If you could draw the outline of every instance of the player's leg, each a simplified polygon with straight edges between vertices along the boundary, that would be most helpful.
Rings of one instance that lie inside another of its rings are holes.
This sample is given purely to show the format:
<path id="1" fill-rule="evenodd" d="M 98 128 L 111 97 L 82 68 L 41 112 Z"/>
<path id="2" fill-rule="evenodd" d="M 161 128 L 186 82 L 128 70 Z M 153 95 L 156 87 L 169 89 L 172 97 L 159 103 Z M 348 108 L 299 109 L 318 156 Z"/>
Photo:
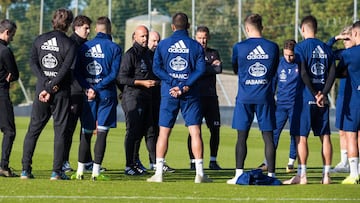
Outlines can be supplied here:
<path id="1" fill-rule="evenodd" d="M 62 166 L 64 161 L 64 148 L 66 128 L 68 123 L 68 119 L 70 108 L 70 98 L 66 96 L 54 95 L 54 99 L 52 107 L 52 114 L 54 122 L 54 153 L 53 170 L 50 180 L 67 180 L 69 179 L 62 170 Z"/>
<path id="2" fill-rule="evenodd" d="M 204 110 L 204 112 L 208 112 L 203 114 L 205 118 L 208 129 L 209 127 L 210 135 L 210 157 L 209 168 L 213 170 L 219 170 L 222 168 L 218 165 L 217 161 L 217 157 L 220 141 L 220 124 L 221 126 L 220 119 L 220 112 L 219 105 L 217 97 L 208 97 L 208 102 L 207 109 Z"/>
<path id="3" fill-rule="evenodd" d="M 235 176 L 231 179 L 227 180 L 227 184 L 236 184 L 237 179 L 238 179 L 243 172 L 244 168 L 244 164 L 247 154 L 247 139 L 249 134 L 249 130 L 251 125 L 254 118 L 254 110 L 251 104 L 245 104 L 237 103 L 235 106 L 232 124 L 232 128 L 237 129 L 237 141 L 235 147 L 235 155 L 236 163 Z"/>
<path id="4" fill-rule="evenodd" d="M 29 125 L 28 130 L 25 136 L 23 144 L 22 168 L 22 170 L 21 179 L 35 178 L 32 174 L 32 169 L 31 165 L 32 163 L 32 159 L 36 145 L 38 139 L 40 134 L 51 116 L 50 108 L 48 103 L 44 103 L 39 101 L 37 97 L 35 97 L 32 107 L 31 115 L 31 119 Z"/>

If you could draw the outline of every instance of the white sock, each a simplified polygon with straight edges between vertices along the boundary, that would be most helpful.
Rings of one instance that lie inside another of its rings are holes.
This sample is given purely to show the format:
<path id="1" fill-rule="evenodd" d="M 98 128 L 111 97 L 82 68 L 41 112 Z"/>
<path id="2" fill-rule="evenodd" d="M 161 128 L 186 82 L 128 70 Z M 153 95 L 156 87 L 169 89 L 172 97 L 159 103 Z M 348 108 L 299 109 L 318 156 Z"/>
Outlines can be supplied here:
<path id="1" fill-rule="evenodd" d="M 353 177 L 358 177 L 359 174 L 358 171 L 359 158 L 357 157 L 351 157 L 353 158 L 348 158 L 350 169 L 350 176 Z"/>
<path id="2" fill-rule="evenodd" d="M 269 173 L 269 171 L 267 175 L 270 177 L 276 178 L 275 177 L 275 173 Z"/>
<path id="3" fill-rule="evenodd" d="M 330 171 L 331 166 L 329 165 L 324 165 L 323 168 L 323 174 L 328 174 Z"/>
<path id="4" fill-rule="evenodd" d="M 100 172 L 100 166 L 102 165 L 94 163 L 93 162 L 93 167 L 92 176 L 95 177 L 99 176 Z"/>
<path id="5" fill-rule="evenodd" d="M 294 165 L 295 161 L 295 159 L 289 158 L 288 163 L 288 165 Z"/>
<path id="6" fill-rule="evenodd" d="M 306 166 L 307 165 L 303 164 L 301 165 L 300 166 L 300 176 L 305 175 L 306 175 Z"/>
<path id="7" fill-rule="evenodd" d="M 195 159 L 190 159 L 190 163 L 195 163 Z"/>
<path id="8" fill-rule="evenodd" d="M 340 152 L 341 161 L 339 162 L 341 162 L 343 166 L 347 166 L 348 164 L 347 150 L 343 150 L 343 148 Z"/>
<path id="9" fill-rule="evenodd" d="M 203 159 L 195 159 L 195 163 L 196 173 L 197 175 L 204 176 L 203 165 Z"/>
<path id="10" fill-rule="evenodd" d="M 78 166 L 77 171 L 78 174 L 83 174 L 85 166 L 85 164 L 84 163 L 78 162 Z"/>
<path id="11" fill-rule="evenodd" d="M 216 161 L 216 157 L 212 156 L 210 156 L 210 161 Z"/>
<path id="12" fill-rule="evenodd" d="M 235 174 L 236 179 L 237 178 L 241 176 L 243 173 L 243 169 L 236 169 Z"/>
<path id="13" fill-rule="evenodd" d="M 164 158 L 156 158 L 156 168 L 155 175 L 161 175 L 163 174 L 163 170 L 162 169 L 164 165 Z"/>

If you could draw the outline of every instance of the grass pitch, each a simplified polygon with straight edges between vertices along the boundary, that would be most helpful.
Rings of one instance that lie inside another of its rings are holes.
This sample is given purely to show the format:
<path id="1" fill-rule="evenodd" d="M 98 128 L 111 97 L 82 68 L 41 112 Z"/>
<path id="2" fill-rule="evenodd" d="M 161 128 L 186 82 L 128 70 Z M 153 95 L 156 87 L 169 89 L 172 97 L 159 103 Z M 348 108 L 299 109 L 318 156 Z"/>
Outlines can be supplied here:
<path id="1" fill-rule="evenodd" d="M 207 129 L 203 128 L 204 150 L 204 163 L 205 171 L 215 182 L 204 184 L 194 184 L 194 178 L 195 172 L 190 170 L 187 149 L 187 129 L 182 125 L 176 125 L 170 138 L 168 153 L 166 157 L 167 163 L 177 171 L 173 174 L 165 174 L 163 183 L 149 183 L 145 180 L 154 173 L 145 176 L 133 177 L 124 175 L 125 160 L 124 147 L 125 123 L 118 123 L 117 129 L 111 129 L 108 137 L 106 153 L 103 164 L 108 170 L 104 173 L 111 177 L 112 181 L 102 182 L 90 182 L 91 173 L 85 174 L 85 180 L 79 181 L 50 181 L 53 155 L 53 134 L 52 121 L 51 119 L 39 138 L 33 159 L 33 173 L 36 179 L 30 180 L 20 180 L 20 178 L 8 178 L 0 177 L 0 202 L 132 202 L 236 202 L 240 201 L 253 202 L 329 202 L 360 202 L 360 185 L 341 185 L 340 182 L 349 174 L 332 174 L 333 185 L 320 185 L 322 167 L 320 151 L 321 147 L 318 138 L 310 136 L 309 140 L 308 185 L 274 186 L 250 186 L 230 185 L 226 184 L 226 180 L 234 176 L 236 131 L 227 126 L 221 126 L 221 138 L 218 157 L 218 162 L 225 169 L 218 171 L 208 170 L 209 154 L 209 134 Z M 248 143 L 248 153 L 245 165 L 247 171 L 257 167 L 264 159 L 264 146 L 259 130 L 254 128 L 250 132 Z M 10 165 L 19 175 L 21 171 L 21 161 L 23 140 L 29 123 L 29 117 L 16 117 L 17 134 L 11 156 Z M 285 131 L 281 137 L 277 153 L 277 179 L 284 180 L 290 178 L 293 174 L 285 173 L 285 167 L 287 163 L 289 146 L 289 134 Z M 74 135 L 70 161 L 73 168 L 77 168 L 77 153 L 79 141 L 79 128 Z M 333 165 L 339 162 L 339 141 L 338 134 L 333 134 L 332 139 L 334 150 Z M 140 155 L 144 166 L 148 165 L 148 157 L 144 143 L 142 143 Z"/>

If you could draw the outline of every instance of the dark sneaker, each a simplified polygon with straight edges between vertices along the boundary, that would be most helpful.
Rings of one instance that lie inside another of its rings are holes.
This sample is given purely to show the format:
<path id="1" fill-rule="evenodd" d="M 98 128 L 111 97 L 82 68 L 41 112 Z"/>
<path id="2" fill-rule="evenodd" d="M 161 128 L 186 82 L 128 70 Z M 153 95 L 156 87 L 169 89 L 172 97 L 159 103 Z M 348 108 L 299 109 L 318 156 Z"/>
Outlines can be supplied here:
<path id="1" fill-rule="evenodd" d="M 140 160 L 139 159 L 136 163 L 136 166 L 144 171 L 147 171 L 147 168 L 142 164 Z"/>
<path id="2" fill-rule="evenodd" d="M 85 167 L 84 168 L 86 172 L 92 172 L 93 168 L 93 163 L 92 162 L 90 163 L 85 164 Z M 105 172 L 107 169 L 101 166 L 100 168 L 100 172 Z"/>
<path id="3" fill-rule="evenodd" d="M 16 174 L 9 168 L 6 169 L 0 168 L 0 176 L 7 177 L 18 177 L 20 176 Z"/>
<path id="4" fill-rule="evenodd" d="M 62 170 L 65 172 L 72 172 L 73 170 L 70 165 L 69 161 L 65 161 L 62 167 Z"/>
<path id="5" fill-rule="evenodd" d="M 260 169 L 263 171 L 267 171 L 268 169 L 267 165 L 264 163 L 263 163 L 257 168 Z"/>
<path id="6" fill-rule="evenodd" d="M 176 169 L 172 168 L 166 164 L 164 164 L 163 167 L 163 172 L 173 173 L 176 171 L 174 170 Z"/>
<path id="7" fill-rule="evenodd" d="M 190 163 L 190 170 L 195 170 L 196 169 L 195 164 L 196 163 Z"/>
<path id="8" fill-rule="evenodd" d="M 65 173 L 61 172 L 62 173 L 52 172 L 50 179 L 51 180 L 70 180 L 70 179 Z"/>
<path id="9" fill-rule="evenodd" d="M 22 179 L 34 179 L 35 178 L 33 174 L 32 175 L 31 171 L 29 171 L 23 170 L 20 177 Z"/>
<path id="10" fill-rule="evenodd" d="M 287 165 L 286 168 L 286 173 L 291 173 L 295 172 L 295 170 L 294 165 Z"/>
<path id="11" fill-rule="evenodd" d="M 135 166 L 130 167 L 126 167 L 125 170 L 125 175 L 136 176 L 143 175 L 147 174 L 147 172 L 143 170 L 135 165 Z"/>
<path id="12" fill-rule="evenodd" d="M 216 161 L 210 161 L 209 164 L 209 169 L 214 170 L 221 170 L 222 169 L 218 164 Z"/>

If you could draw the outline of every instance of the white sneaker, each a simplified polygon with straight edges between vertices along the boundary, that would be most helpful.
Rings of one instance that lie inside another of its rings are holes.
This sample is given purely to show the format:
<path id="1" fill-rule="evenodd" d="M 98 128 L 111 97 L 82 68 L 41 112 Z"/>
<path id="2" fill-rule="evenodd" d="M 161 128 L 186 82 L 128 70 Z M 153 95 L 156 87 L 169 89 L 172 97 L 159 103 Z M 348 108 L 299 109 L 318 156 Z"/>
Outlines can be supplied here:
<path id="1" fill-rule="evenodd" d="M 231 179 L 227 180 L 227 184 L 236 184 L 238 177 L 234 177 Z"/>
<path id="2" fill-rule="evenodd" d="M 204 174 L 203 176 L 197 175 L 196 174 L 194 182 L 197 183 L 206 183 L 213 182 L 212 179 L 211 179 L 206 175 Z"/>
<path id="3" fill-rule="evenodd" d="M 350 172 L 350 168 L 349 165 L 343 165 L 342 163 L 338 163 L 334 168 L 330 170 L 330 173 L 348 173 Z"/>
<path id="4" fill-rule="evenodd" d="M 283 181 L 283 184 L 287 185 L 294 184 L 307 184 L 307 179 L 306 174 L 305 174 L 301 176 L 297 175 L 292 177 L 291 179 Z"/>
<path id="5" fill-rule="evenodd" d="M 159 175 L 156 174 L 154 175 L 146 180 L 148 181 L 146 182 L 163 182 L 163 178 L 162 174 L 157 174 Z"/>

